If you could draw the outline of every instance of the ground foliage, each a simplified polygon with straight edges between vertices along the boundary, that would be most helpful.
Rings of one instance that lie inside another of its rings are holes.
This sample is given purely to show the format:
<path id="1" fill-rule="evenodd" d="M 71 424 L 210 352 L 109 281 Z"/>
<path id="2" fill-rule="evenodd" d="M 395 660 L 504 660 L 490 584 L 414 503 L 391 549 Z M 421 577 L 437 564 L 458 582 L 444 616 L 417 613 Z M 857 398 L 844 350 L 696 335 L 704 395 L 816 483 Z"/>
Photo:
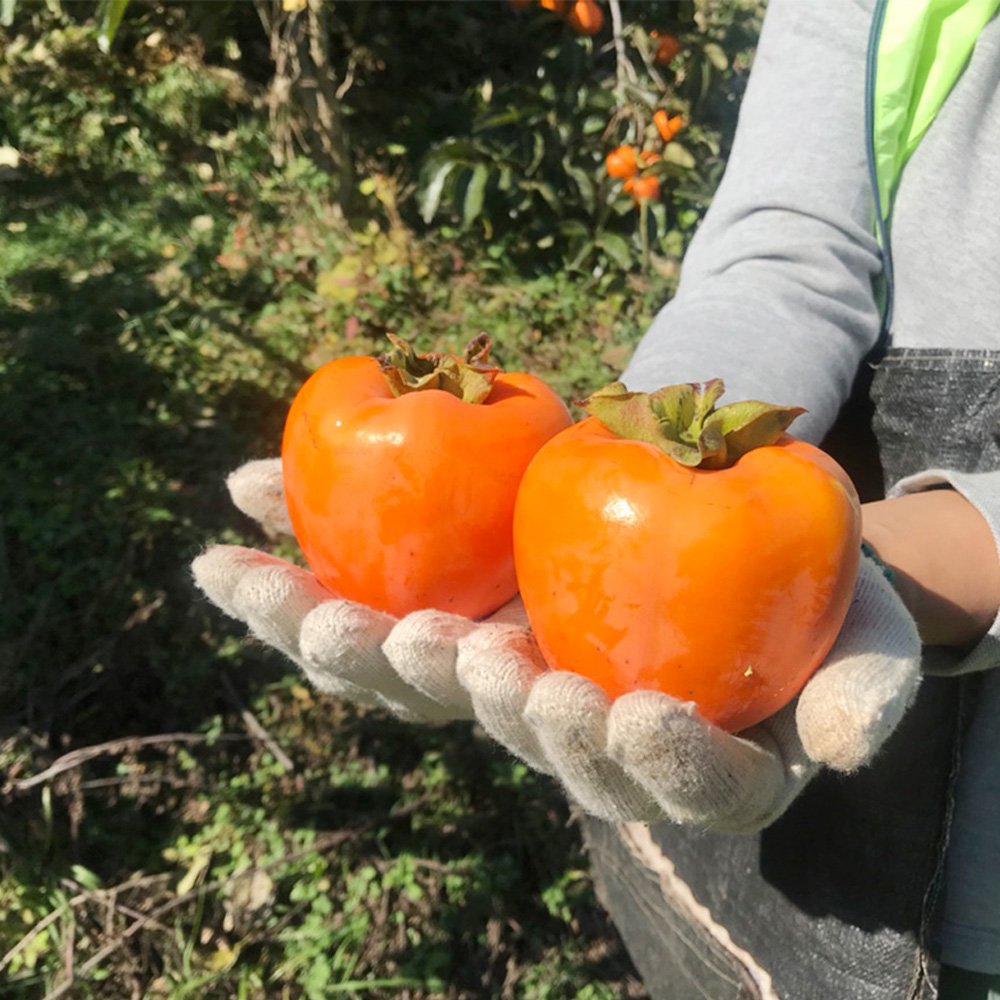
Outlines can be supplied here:
<path id="1" fill-rule="evenodd" d="M 293 543 L 266 536 L 229 506 L 222 479 L 245 459 L 275 454 L 289 398 L 311 369 L 330 357 L 381 349 L 392 330 L 427 348 L 456 348 L 481 329 L 492 333 L 500 361 L 542 374 L 569 400 L 613 378 L 676 281 L 678 259 L 721 173 L 760 15 L 759 3 L 627 4 L 628 49 L 638 71 L 615 99 L 619 68 L 608 35 L 576 39 L 557 18 L 500 4 L 332 4 L 331 52 L 341 86 L 354 182 L 347 190 L 303 154 L 275 166 L 268 44 L 252 4 L 132 4 L 109 56 L 99 53 L 88 4 L 19 4 L 13 24 L 0 32 L 0 386 L 5 466 L 0 491 L 0 988 L 4 997 L 156 998 L 496 997 L 601 999 L 642 994 L 619 943 L 595 902 L 576 828 L 558 788 L 504 755 L 468 725 L 416 727 L 312 693 L 283 660 L 252 642 L 195 594 L 186 566 L 208 542 L 245 542 L 297 559 Z M 650 114 L 657 105 L 689 117 L 687 137 L 661 171 L 665 199 L 642 217 L 601 164 L 618 141 L 650 142 Z M 683 52 L 655 78 L 641 56 L 651 27 L 678 32 Z"/>

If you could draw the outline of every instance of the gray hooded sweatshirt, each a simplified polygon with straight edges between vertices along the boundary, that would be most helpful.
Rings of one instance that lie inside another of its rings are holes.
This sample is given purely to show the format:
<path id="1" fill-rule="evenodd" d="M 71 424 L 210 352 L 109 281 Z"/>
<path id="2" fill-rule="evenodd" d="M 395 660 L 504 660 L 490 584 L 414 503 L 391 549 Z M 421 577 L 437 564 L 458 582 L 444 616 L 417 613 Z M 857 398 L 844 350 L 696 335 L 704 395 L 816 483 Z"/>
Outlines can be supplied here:
<path id="1" fill-rule="evenodd" d="M 686 256 L 677 295 L 660 311 L 622 377 L 629 389 L 650 391 L 667 384 L 723 377 L 727 401 L 754 398 L 808 407 L 793 433 L 815 443 L 822 439 L 848 396 L 857 371 L 879 336 L 880 317 L 872 287 L 883 266 L 871 225 L 873 206 L 867 163 L 864 92 L 866 53 L 875 0 L 770 0 L 725 177 Z M 995 18 L 983 29 L 966 69 L 902 173 L 894 201 L 892 227 L 895 292 L 892 347 L 1000 350 L 1000 20 Z M 943 954 L 945 961 L 981 972 L 1000 973 L 1000 670 L 1000 619 L 961 665 L 966 670 L 989 670 L 967 746 L 949 852 Z M 910 477 L 892 488 L 896 494 L 948 482 L 976 506 L 1000 540 L 1000 472 L 965 474 L 939 468 Z"/>

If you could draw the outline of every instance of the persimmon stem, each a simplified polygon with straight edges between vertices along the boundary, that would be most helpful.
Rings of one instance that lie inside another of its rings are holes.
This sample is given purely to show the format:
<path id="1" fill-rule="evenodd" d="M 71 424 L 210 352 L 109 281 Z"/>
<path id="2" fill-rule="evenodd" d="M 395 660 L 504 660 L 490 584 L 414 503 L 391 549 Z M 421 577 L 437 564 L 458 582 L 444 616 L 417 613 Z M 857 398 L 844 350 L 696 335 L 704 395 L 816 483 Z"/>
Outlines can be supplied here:
<path id="1" fill-rule="evenodd" d="M 630 391 L 620 382 L 609 384 L 578 404 L 619 437 L 652 444 L 683 465 L 708 469 L 728 468 L 749 451 L 775 443 L 795 418 L 806 411 L 800 407 L 785 407 L 753 400 L 727 404 L 716 409 L 715 404 L 725 391 L 722 379 L 713 379 L 705 383 L 686 383 L 664 387 L 651 394 Z"/>
<path id="2" fill-rule="evenodd" d="M 502 369 L 489 363 L 489 355 L 492 345 L 490 337 L 484 333 L 472 339 L 466 347 L 461 358 L 448 353 L 436 352 L 419 355 L 407 341 L 391 333 L 387 337 L 394 346 L 378 358 L 379 366 L 393 395 L 397 397 L 414 392 L 436 389 L 448 392 L 469 403 L 482 404 L 489 396 L 496 378 Z"/>
<path id="3" fill-rule="evenodd" d="M 639 205 L 641 252 L 643 275 L 648 274 L 650 262 L 650 255 L 648 225 L 648 214 L 649 210 L 648 199 L 644 198 L 640 200 Z"/>

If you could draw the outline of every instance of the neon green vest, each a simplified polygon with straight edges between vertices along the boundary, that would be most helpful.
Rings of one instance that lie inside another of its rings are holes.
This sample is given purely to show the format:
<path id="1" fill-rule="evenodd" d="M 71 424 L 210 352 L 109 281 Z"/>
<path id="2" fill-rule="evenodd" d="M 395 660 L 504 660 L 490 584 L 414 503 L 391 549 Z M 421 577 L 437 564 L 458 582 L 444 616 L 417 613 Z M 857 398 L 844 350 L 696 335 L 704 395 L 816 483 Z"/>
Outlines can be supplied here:
<path id="1" fill-rule="evenodd" d="M 892 306 L 892 272 L 889 231 L 892 200 L 902 169 L 924 135 L 968 61 L 980 31 L 1000 7 L 1000 0 L 878 0 L 869 41 L 866 87 L 866 122 L 869 168 L 875 201 L 875 228 L 884 257 L 884 305 L 883 338 L 887 337 Z"/>

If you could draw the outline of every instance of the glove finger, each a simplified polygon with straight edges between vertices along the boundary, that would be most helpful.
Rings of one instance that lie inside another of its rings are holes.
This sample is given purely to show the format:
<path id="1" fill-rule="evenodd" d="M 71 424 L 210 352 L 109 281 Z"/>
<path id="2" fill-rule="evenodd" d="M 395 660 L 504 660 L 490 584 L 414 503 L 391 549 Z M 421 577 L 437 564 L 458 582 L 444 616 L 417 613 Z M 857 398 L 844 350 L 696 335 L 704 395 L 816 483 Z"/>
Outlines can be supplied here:
<path id="1" fill-rule="evenodd" d="M 915 624 L 882 571 L 869 560 L 863 558 L 853 600 L 841 632 L 825 662 L 805 686 L 798 699 L 796 718 L 802 743 L 809 757 L 842 772 L 851 772 L 870 760 L 894 729 L 913 700 L 920 681 L 920 641 Z"/>
<path id="2" fill-rule="evenodd" d="M 226 481 L 233 503 L 239 510 L 261 523 L 264 527 L 280 533 L 293 534 L 293 529 L 289 518 L 284 491 L 281 458 L 248 461 L 229 475 Z"/>
<path id="3" fill-rule="evenodd" d="M 246 573 L 254 569 L 269 566 L 291 566 L 286 561 L 248 547 L 227 545 L 215 545 L 193 560 L 191 567 L 196 584 L 217 607 L 230 617 L 241 618 L 233 603 L 233 597 L 240 582 Z"/>
<path id="4" fill-rule="evenodd" d="M 300 639 L 303 668 L 312 682 L 321 690 L 342 694 L 354 700 L 382 705 L 398 716 L 409 721 L 424 721 L 453 718 L 442 706 L 412 687 L 398 675 L 383 648 L 398 621 L 395 617 L 360 604 L 344 600 L 329 600 L 315 607 L 303 620 Z"/>
<path id="5" fill-rule="evenodd" d="M 590 814 L 609 821 L 642 821 L 662 818 L 662 812 L 650 794 L 637 784 L 606 751 L 608 714 L 610 702 L 605 692 L 588 679 L 568 671 L 551 671 L 540 676 L 529 693 L 524 714 L 555 773 L 572 797 Z"/>
<path id="6" fill-rule="evenodd" d="M 683 703 L 659 692 L 637 691 L 615 699 L 608 716 L 608 752 L 655 800 L 670 819 L 731 832 L 757 830 L 780 813 L 779 804 L 790 801 L 789 778 L 779 746 L 767 731 L 758 727 L 742 736 L 732 735 L 706 721 L 696 711 L 693 703 Z"/>
<path id="7" fill-rule="evenodd" d="M 232 605 L 237 617 L 246 622 L 255 636 L 284 653 L 297 663 L 301 663 L 300 633 L 304 617 L 321 603 L 331 600 L 331 595 L 309 572 L 279 560 L 274 564 L 248 569 L 239 580 L 232 597 Z"/>
<path id="8" fill-rule="evenodd" d="M 467 690 L 459 683 L 456 672 L 457 648 L 458 641 L 478 627 L 472 620 L 437 610 L 417 611 L 406 616 L 395 625 L 385 642 L 383 649 L 400 680 L 425 696 L 445 714 L 441 717 L 472 719 L 474 715 L 471 698 Z"/>
<path id="9" fill-rule="evenodd" d="M 540 676 L 548 672 L 531 632 L 513 625 L 488 624 L 480 626 L 458 641 L 456 668 L 458 680 L 469 693 L 476 717 L 487 733 L 518 757 L 537 770 L 549 774 L 554 773 L 533 731 L 524 718 L 524 710 L 531 688 Z"/>
<path id="10" fill-rule="evenodd" d="M 290 566 L 287 562 L 251 548 L 219 545 L 211 548 L 192 562 L 192 569 L 196 584 L 220 609 L 233 618 L 241 618 L 241 612 L 234 606 L 233 597 L 240 582 L 248 571 L 265 567 L 275 567 Z M 317 688 L 324 692 L 367 703 L 372 701 L 371 695 L 347 683 L 319 683 L 311 677 Z"/>

